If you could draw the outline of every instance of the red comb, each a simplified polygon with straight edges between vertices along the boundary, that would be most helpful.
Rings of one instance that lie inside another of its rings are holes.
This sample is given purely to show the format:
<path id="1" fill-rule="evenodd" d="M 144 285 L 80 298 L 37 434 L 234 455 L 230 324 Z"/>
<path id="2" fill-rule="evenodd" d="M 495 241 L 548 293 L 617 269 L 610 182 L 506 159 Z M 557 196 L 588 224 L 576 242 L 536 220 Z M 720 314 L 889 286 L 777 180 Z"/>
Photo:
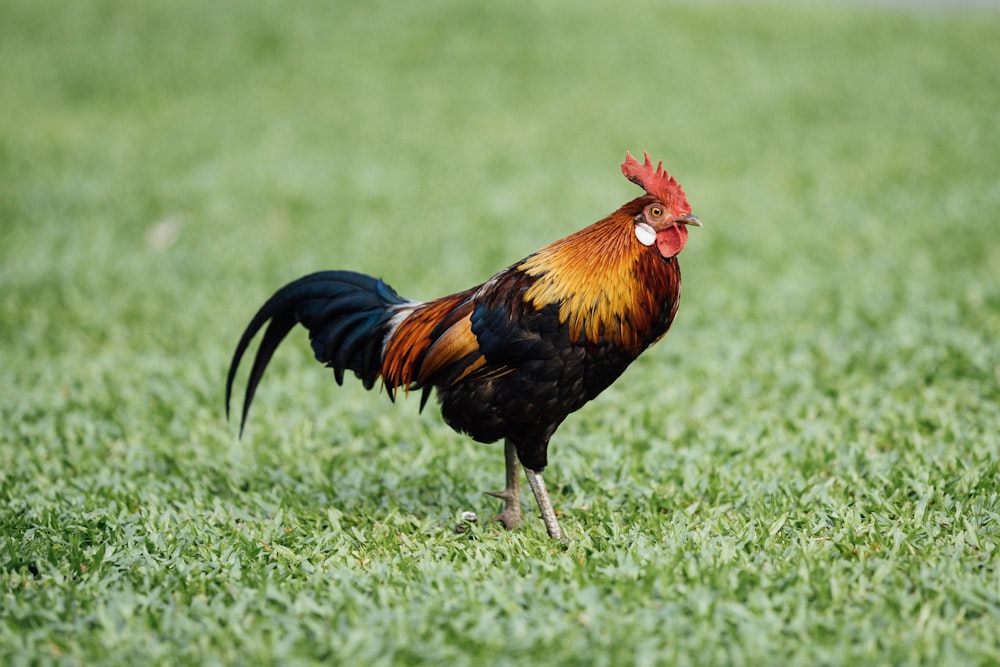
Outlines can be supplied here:
<path id="1" fill-rule="evenodd" d="M 641 164 L 627 151 L 626 159 L 622 166 L 623 175 L 631 181 L 641 187 L 650 195 L 655 197 L 668 206 L 673 213 L 679 216 L 689 215 L 691 208 L 679 183 L 662 168 L 662 160 L 654 169 L 648 153 L 644 151 L 645 163 Z"/>

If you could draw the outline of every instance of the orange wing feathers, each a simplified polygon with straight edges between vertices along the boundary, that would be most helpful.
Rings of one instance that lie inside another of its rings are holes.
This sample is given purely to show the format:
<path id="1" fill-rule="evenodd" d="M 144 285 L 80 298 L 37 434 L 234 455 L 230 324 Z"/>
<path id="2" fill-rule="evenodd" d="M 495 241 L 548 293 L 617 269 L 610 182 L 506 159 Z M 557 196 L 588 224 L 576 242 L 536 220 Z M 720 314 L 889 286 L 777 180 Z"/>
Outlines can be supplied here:
<path id="1" fill-rule="evenodd" d="M 401 321 L 386 343 L 383 355 L 382 378 L 391 393 L 396 387 L 402 387 L 406 390 L 421 385 L 454 364 L 473 365 L 478 351 L 476 340 L 471 331 L 469 320 L 473 304 L 468 298 L 473 290 L 466 291 L 417 305 Z"/>

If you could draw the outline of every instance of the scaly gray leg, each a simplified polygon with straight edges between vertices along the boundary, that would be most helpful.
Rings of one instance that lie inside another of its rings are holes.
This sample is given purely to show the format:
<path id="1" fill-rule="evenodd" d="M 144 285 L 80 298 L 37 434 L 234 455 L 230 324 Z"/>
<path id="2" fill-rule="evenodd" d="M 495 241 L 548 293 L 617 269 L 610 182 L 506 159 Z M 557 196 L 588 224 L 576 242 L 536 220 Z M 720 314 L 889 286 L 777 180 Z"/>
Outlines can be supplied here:
<path id="1" fill-rule="evenodd" d="M 542 518 L 550 537 L 557 540 L 563 540 L 563 534 L 547 492 L 546 487 L 541 472 L 534 471 L 524 466 L 524 470 L 541 512 Z"/>
<path id="2" fill-rule="evenodd" d="M 509 530 L 519 525 L 523 517 L 519 495 L 520 477 L 519 463 L 515 447 L 509 440 L 505 440 L 506 488 L 502 491 L 496 491 L 486 492 L 490 495 L 504 500 L 504 507 L 503 511 L 491 519 L 500 522 Z"/>

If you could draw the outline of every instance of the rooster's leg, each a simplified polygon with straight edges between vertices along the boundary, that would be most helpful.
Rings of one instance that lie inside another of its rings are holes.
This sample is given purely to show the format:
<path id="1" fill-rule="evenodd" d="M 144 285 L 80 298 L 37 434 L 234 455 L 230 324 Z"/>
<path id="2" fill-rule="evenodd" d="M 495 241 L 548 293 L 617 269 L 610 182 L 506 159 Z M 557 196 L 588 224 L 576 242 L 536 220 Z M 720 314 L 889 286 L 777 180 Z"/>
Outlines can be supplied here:
<path id="1" fill-rule="evenodd" d="M 563 534 L 552 505 L 541 473 L 524 467 L 525 472 L 530 486 L 534 494 L 549 536 L 554 539 L 559 540 L 563 540 Z"/>
<path id="2" fill-rule="evenodd" d="M 520 470 L 515 446 L 509 440 L 505 440 L 506 488 L 502 491 L 486 492 L 490 495 L 504 500 L 504 506 L 503 511 L 491 519 L 502 523 L 506 529 L 510 530 L 519 525 L 523 517 L 521 508 L 519 488 L 520 484 Z"/>

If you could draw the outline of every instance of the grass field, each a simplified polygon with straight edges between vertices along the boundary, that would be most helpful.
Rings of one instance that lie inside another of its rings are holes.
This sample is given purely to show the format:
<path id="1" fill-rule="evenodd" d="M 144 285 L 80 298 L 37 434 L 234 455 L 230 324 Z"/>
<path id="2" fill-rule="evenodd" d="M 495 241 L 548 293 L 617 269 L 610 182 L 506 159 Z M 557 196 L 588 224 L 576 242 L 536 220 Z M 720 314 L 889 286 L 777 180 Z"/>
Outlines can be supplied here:
<path id="1" fill-rule="evenodd" d="M 31 664 L 842 665 L 1000 663 L 1000 69 L 1000 12 L 906 7 L 632 3 L 497 3 L 485 8 L 455 1 L 344 3 L 44 1 L 6 0 L 0 6 L 0 614 L 0 664 Z M 222 412 L 223 380 L 234 344 L 253 311 L 283 282 L 320 268 L 349 268 L 380 275 L 409 298 L 429 298 L 470 286 L 537 248 L 607 214 L 638 193 L 618 171 L 625 152 L 646 149 L 677 175 L 702 221 L 683 254 L 684 296 L 674 329 L 611 389 L 566 422 L 553 440 L 547 480 L 571 543 L 552 543 L 536 516 L 511 534 L 485 522 L 499 504 L 481 492 L 503 485 L 502 446 L 477 445 L 449 431 L 436 412 L 336 383 L 312 360 L 302 331 L 291 337 L 270 368 L 243 439 Z M 460 535 L 454 528 L 465 510 L 484 520 Z"/>

